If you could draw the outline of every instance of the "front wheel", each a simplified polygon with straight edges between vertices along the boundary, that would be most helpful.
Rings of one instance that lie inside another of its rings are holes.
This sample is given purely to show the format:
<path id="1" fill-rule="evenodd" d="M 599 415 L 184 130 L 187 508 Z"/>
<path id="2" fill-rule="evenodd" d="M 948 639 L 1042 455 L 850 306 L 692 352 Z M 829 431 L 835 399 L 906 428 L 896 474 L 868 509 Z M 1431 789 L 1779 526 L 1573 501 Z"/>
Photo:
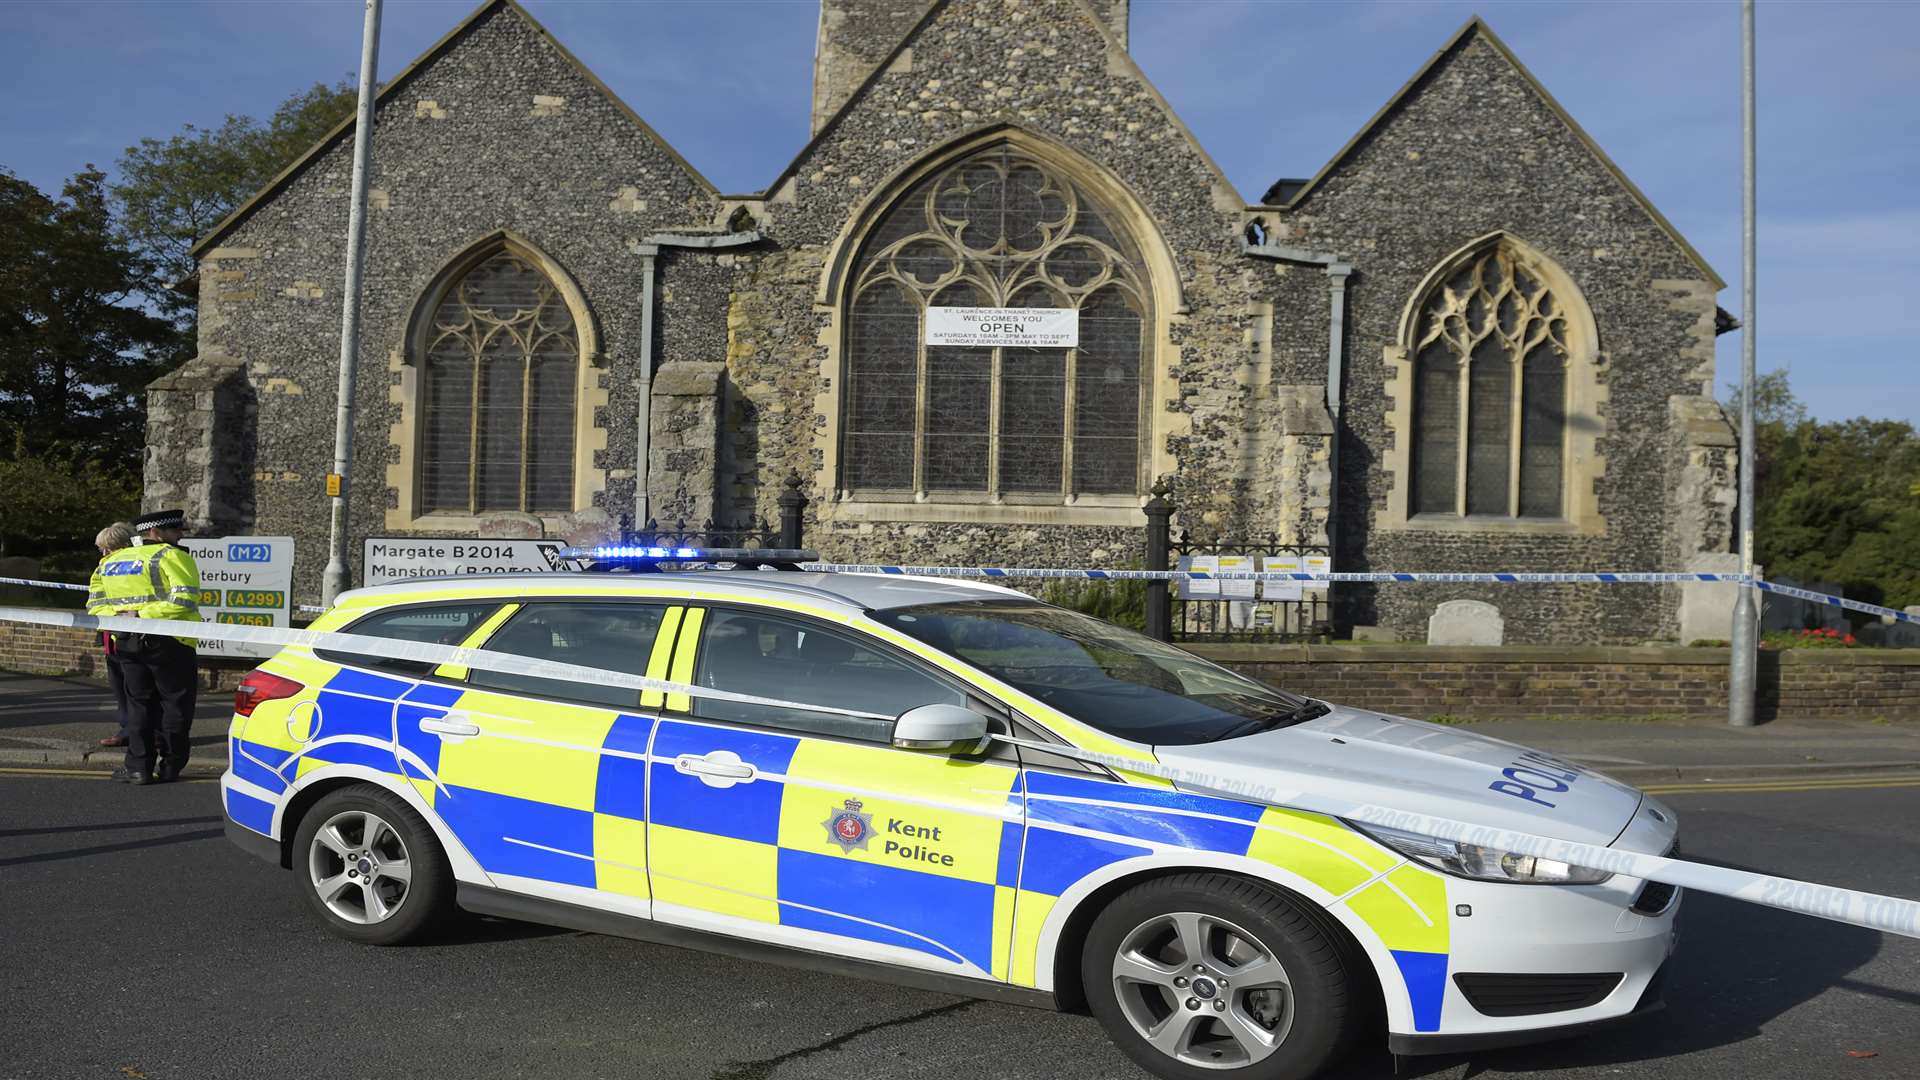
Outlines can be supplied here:
<path id="1" fill-rule="evenodd" d="M 1102 912 L 1089 933 L 1081 970 L 1089 1004 L 1115 1042 L 1146 1069 L 1169 1080 L 1194 1080 L 1226 1074 L 1251 1080 L 1300 1080 L 1314 1075 L 1344 1052 L 1361 1020 L 1359 1004 L 1352 996 L 1342 949 L 1317 918 L 1279 892 L 1239 877 L 1202 873 L 1157 879 L 1124 893 Z"/>
<path id="2" fill-rule="evenodd" d="M 358 785 L 325 795 L 303 818 L 295 839 L 295 869 L 307 902 L 335 934 L 357 942 L 380 945 L 400 944 L 426 934 L 447 913 L 452 895 L 451 873 L 445 856 L 426 821 L 397 795 L 371 785 Z"/>

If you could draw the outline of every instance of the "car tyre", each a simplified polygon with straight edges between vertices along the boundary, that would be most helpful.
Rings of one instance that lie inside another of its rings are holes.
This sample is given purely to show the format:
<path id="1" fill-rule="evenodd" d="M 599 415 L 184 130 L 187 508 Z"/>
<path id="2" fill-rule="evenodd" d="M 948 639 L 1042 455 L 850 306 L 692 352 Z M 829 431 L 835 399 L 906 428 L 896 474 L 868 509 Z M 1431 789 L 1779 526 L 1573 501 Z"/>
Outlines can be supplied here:
<path id="1" fill-rule="evenodd" d="M 371 945 L 395 945 L 416 940 L 442 924 L 452 907 L 454 887 L 449 863 L 429 824 L 398 795 L 373 785 L 357 785 L 327 794 L 305 815 L 296 833 L 292 862 L 304 899 L 331 931 L 348 940 Z"/>
<path id="2" fill-rule="evenodd" d="M 1315 1075 L 1345 1053 L 1367 1016 L 1347 950 L 1323 914 L 1279 890 L 1248 879 L 1213 873 L 1188 873 L 1152 880 L 1121 894 L 1095 919 L 1082 956 L 1082 978 L 1089 1006 L 1116 1044 L 1149 1071 L 1168 1080 L 1199 1080 L 1226 1075 L 1247 1080 L 1301 1080 Z"/>

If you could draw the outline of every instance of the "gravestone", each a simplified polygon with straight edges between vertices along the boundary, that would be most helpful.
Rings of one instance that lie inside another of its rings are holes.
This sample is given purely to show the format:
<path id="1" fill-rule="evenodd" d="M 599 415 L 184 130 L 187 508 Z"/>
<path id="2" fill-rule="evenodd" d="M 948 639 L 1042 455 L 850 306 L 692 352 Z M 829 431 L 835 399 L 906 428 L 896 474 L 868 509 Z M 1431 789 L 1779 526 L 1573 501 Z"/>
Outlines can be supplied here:
<path id="1" fill-rule="evenodd" d="M 1452 600 L 1439 604 L 1429 619 L 1427 640 L 1430 645 L 1496 646 L 1504 644 L 1504 622 L 1498 608 L 1492 604 L 1476 600 Z"/>

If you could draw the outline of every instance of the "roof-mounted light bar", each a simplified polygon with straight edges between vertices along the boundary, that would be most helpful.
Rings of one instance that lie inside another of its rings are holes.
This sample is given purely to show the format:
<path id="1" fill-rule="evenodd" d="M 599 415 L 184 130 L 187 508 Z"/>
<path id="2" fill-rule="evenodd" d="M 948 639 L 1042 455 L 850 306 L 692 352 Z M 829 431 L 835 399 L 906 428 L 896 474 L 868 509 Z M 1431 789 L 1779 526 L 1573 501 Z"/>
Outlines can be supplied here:
<path id="1" fill-rule="evenodd" d="M 706 548 L 671 545 L 620 544 L 565 549 L 558 553 L 558 559 L 582 563 L 590 570 L 631 570 L 644 572 L 658 570 L 661 563 L 730 564 L 737 567 L 754 568 L 798 569 L 800 564 L 820 561 L 817 552 L 805 549 L 739 548 Z"/>

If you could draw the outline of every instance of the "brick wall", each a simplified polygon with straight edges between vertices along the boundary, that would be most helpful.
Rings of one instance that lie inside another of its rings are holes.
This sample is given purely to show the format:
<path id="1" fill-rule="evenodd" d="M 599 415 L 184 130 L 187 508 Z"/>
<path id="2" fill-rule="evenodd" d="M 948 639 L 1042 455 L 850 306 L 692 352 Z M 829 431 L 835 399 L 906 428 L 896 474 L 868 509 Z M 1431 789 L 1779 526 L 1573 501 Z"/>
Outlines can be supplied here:
<path id="1" fill-rule="evenodd" d="M 103 651 L 94 632 L 62 628 L 30 625 L 0 621 L 0 671 L 39 675 L 70 675 L 106 679 Z M 204 659 L 201 666 L 201 686 L 210 689 L 231 689 L 258 662 L 245 658 L 224 658 Z"/>
<path id="2" fill-rule="evenodd" d="M 0 669 L 27 674 L 75 674 L 105 678 L 103 653 L 96 633 L 62 628 L 0 622 Z"/>
<path id="3" fill-rule="evenodd" d="M 1547 648 L 1543 647 L 1453 648 L 1417 646 L 1195 645 L 1192 651 L 1278 686 L 1340 703 L 1424 719 L 1440 716 L 1503 717 L 1568 716 L 1724 716 L 1727 707 L 1728 653 L 1721 649 L 1626 647 Z M 1757 717 L 1920 719 L 1920 650 L 1794 650 L 1760 653 Z"/>

